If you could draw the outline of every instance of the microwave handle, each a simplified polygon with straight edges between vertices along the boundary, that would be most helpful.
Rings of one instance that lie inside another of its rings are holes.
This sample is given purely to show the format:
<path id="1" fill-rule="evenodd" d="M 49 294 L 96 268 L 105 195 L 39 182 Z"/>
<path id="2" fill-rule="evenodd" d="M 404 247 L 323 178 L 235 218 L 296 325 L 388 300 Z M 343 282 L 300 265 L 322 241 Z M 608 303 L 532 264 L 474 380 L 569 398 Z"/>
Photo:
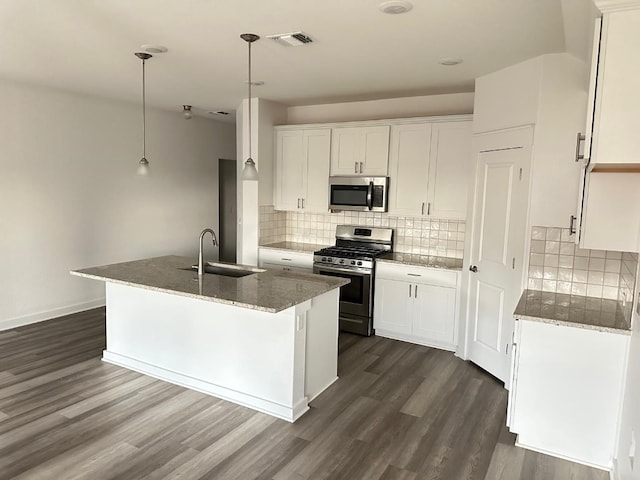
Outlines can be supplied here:
<path id="1" fill-rule="evenodd" d="M 367 206 L 369 210 L 373 210 L 373 194 L 374 182 L 370 180 L 367 192 Z"/>

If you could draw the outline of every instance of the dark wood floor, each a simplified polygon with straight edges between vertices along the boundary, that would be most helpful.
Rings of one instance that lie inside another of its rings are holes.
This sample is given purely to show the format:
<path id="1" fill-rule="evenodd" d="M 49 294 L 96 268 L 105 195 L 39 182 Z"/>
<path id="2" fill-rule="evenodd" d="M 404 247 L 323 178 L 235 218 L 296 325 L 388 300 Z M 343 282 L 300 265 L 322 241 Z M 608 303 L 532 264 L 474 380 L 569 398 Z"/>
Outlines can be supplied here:
<path id="1" fill-rule="evenodd" d="M 105 342 L 104 310 L 98 309 L 0 333 L 0 479 L 8 479 L 258 479 L 291 480 L 315 479 L 384 480 L 442 479 L 513 480 L 606 479 L 608 474 L 513 447 L 514 439 L 504 426 L 507 394 L 500 383 L 471 364 L 454 357 L 451 353 L 386 339 L 340 335 L 339 380 L 312 403 L 312 409 L 294 425 L 215 398 L 166 383 L 99 361 Z"/>

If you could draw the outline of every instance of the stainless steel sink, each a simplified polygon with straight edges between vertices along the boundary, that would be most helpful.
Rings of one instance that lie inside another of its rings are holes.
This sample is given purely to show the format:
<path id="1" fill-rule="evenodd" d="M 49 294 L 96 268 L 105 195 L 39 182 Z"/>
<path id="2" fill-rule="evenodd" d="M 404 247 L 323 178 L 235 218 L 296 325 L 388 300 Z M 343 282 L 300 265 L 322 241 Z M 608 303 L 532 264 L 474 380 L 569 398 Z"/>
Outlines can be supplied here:
<path id="1" fill-rule="evenodd" d="M 208 262 L 204 264 L 204 272 L 208 274 L 218 275 L 230 277 L 239 278 L 257 273 L 263 272 L 266 270 L 257 268 L 240 265 L 236 265 L 223 263 Z M 198 271 L 198 265 L 193 265 L 192 267 L 183 269 L 186 270 Z"/>

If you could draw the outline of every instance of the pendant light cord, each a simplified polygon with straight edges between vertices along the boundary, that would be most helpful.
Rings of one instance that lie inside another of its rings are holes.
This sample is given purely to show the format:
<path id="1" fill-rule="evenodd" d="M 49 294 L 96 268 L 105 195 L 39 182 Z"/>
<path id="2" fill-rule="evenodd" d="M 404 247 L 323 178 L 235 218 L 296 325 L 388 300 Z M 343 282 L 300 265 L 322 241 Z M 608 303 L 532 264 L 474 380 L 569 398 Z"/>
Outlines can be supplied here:
<path id="1" fill-rule="evenodd" d="M 145 86 L 146 82 L 145 77 L 145 66 L 146 60 L 142 58 L 142 102 L 143 134 L 143 158 L 147 159 L 146 158 L 146 95 Z"/>
<path id="2" fill-rule="evenodd" d="M 249 126 L 249 158 L 252 158 L 252 109 L 251 102 L 252 104 L 251 95 L 252 86 L 251 81 L 251 42 L 249 42 L 248 47 L 249 48 L 248 53 L 248 75 L 249 79 L 248 84 L 248 100 L 249 106 L 248 104 Z"/>

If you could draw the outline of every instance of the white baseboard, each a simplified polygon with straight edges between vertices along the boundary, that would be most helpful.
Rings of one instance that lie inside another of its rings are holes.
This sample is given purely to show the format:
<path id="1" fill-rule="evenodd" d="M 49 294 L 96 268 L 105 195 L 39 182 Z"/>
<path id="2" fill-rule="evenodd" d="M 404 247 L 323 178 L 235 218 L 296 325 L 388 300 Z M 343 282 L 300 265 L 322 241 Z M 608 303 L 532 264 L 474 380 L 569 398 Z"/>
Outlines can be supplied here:
<path id="1" fill-rule="evenodd" d="M 101 298 L 63 307 L 27 315 L 6 320 L 0 320 L 0 331 L 7 330 L 19 327 L 52 319 L 58 317 L 83 311 L 104 306 L 106 302 L 104 297 Z"/>
<path id="2" fill-rule="evenodd" d="M 525 444 L 520 441 L 520 436 L 518 435 L 515 442 L 515 446 L 554 457 L 587 466 L 593 468 L 611 473 L 612 469 L 612 465 L 602 465 L 589 462 L 578 459 L 568 456 L 549 451 L 541 448 L 530 446 Z"/>
<path id="3" fill-rule="evenodd" d="M 308 400 L 305 396 L 296 404 L 292 406 L 283 405 L 269 400 L 251 395 L 198 379 L 119 354 L 105 350 L 103 350 L 103 361 L 136 371 L 167 382 L 207 394 L 268 414 L 292 423 L 309 410 Z"/>
<path id="4" fill-rule="evenodd" d="M 457 346 L 455 345 L 437 341 L 427 341 L 412 336 L 389 331 L 387 330 L 376 328 L 375 333 L 376 336 L 398 340 L 433 348 L 455 352 Z"/>
<path id="5" fill-rule="evenodd" d="M 308 402 L 310 403 L 312 401 L 316 398 L 321 394 L 334 383 L 338 380 L 338 376 L 337 376 L 333 379 L 323 387 L 316 392 L 312 394 L 309 394 Z"/>

